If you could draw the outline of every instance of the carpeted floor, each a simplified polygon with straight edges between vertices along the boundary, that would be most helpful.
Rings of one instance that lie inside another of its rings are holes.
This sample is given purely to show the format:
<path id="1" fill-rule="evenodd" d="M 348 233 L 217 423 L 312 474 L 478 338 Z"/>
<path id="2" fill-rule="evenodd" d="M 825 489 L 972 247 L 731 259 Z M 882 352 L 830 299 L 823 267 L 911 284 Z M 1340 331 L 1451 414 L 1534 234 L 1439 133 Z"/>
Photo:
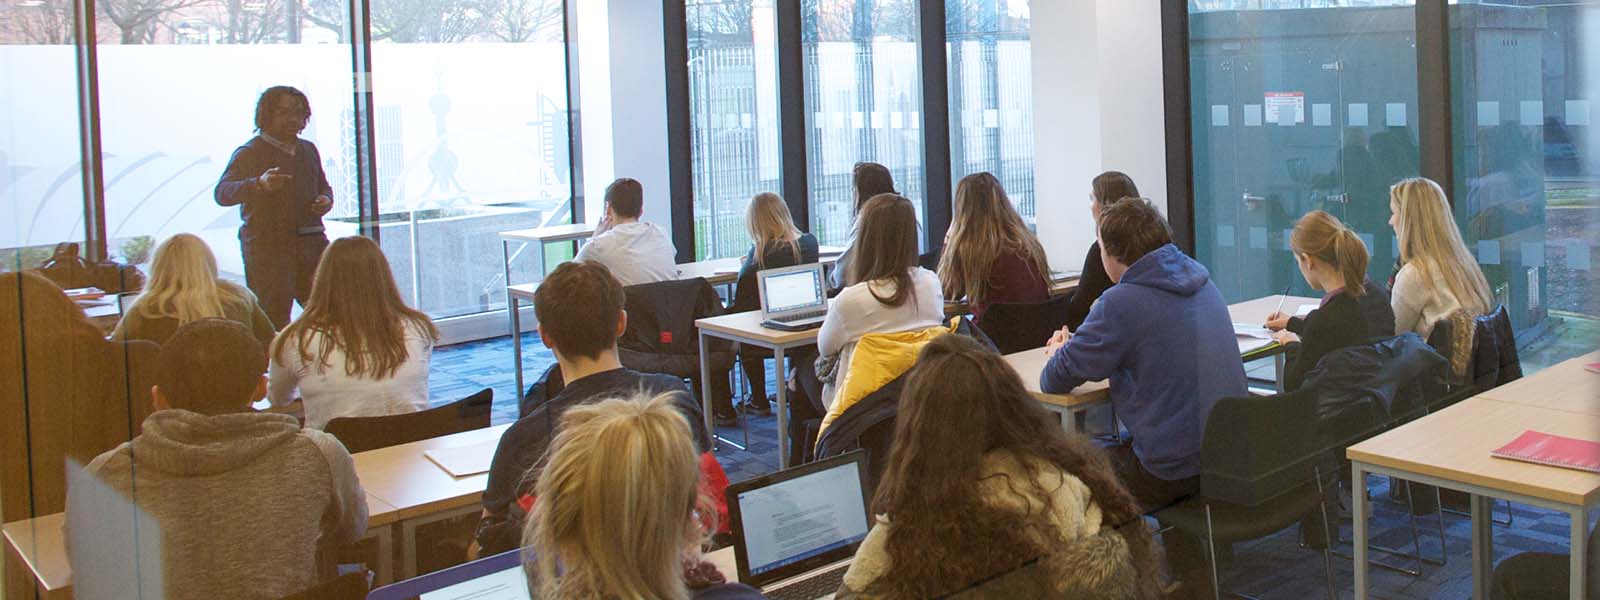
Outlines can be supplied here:
<path id="1" fill-rule="evenodd" d="M 1227 589 L 1264 598 L 1291 598 L 1299 600 L 1326 597 L 1322 553 L 1299 547 L 1294 526 L 1264 538 L 1235 545 L 1231 561 L 1222 568 L 1222 579 Z M 490 386 L 495 389 L 494 424 L 515 420 L 518 405 L 514 391 L 509 337 L 439 348 L 434 354 L 430 384 L 435 402 L 449 402 Z M 1370 597 L 1387 599 L 1468 598 L 1471 592 L 1470 523 L 1466 517 L 1448 514 L 1444 517 L 1446 565 L 1423 564 L 1421 577 L 1412 577 L 1384 569 L 1369 569 Z M 1496 561 L 1522 551 L 1567 552 L 1568 518 L 1560 513 L 1513 504 L 1511 526 L 1494 526 Z M 743 451 L 723 444 L 717 455 L 733 482 L 773 471 L 778 467 L 774 418 L 747 418 L 749 447 Z M 1573 342 L 1594 330 L 1593 320 L 1578 318 L 1567 321 L 1566 330 L 1533 343 L 1523 351 L 1525 369 L 1530 372 L 1577 354 L 1591 343 Z M 1370 529 L 1374 544 L 1410 549 L 1412 541 L 1404 505 L 1380 499 L 1375 504 Z M 524 336 L 525 379 L 532 381 L 555 360 L 534 335 Z M 1440 553 L 1437 517 L 1430 515 L 1416 518 L 1423 555 L 1437 559 Z M 1352 596 L 1353 572 L 1350 559 L 1333 558 L 1334 585 L 1341 598 Z M 1374 498 L 1386 497 L 1387 482 L 1375 476 L 1368 482 Z M 741 444 L 745 439 L 744 429 L 719 428 L 720 436 Z M 1270 360 L 1252 366 L 1251 376 L 1271 374 Z M 1378 560 L 1414 566 L 1414 562 L 1373 553 Z M 1344 540 L 1350 536 L 1348 512 L 1341 519 Z M 1496 503 L 1496 517 L 1504 521 L 1507 503 Z M 1335 545 L 1348 555 L 1349 543 Z"/>

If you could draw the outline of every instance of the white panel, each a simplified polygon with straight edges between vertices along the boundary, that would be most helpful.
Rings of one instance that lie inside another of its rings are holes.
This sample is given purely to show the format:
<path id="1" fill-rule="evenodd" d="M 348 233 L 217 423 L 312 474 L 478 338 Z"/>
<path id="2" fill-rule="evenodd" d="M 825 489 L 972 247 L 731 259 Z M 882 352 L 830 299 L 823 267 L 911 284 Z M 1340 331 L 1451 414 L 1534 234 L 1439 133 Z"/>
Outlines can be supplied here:
<path id="1" fill-rule="evenodd" d="M 1568 100 L 1565 102 L 1566 114 L 1566 125 L 1575 125 L 1586 126 L 1590 124 L 1590 104 L 1588 100 Z"/>
<path id="2" fill-rule="evenodd" d="M 1490 127 L 1500 125 L 1500 116 L 1499 103 L 1495 101 L 1479 101 L 1477 104 L 1477 123 L 1479 127 Z"/>
<path id="3" fill-rule="evenodd" d="M 1385 122 L 1388 127 L 1403 127 L 1407 126 L 1407 105 L 1404 103 L 1387 103 L 1385 106 L 1386 117 Z"/>
<path id="4" fill-rule="evenodd" d="M 1348 112 L 1347 125 L 1354 127 L 1365 127 L 1369 125 L 1368 105 L 1365 103 L 1353 103 L 1348 105 Z"/>
<path id="5" fill-rule="evenodd" d="M 1324 127 L 1331 125 L 1331 104 L 1321 103 L 1316 103 L 1312 105 L 1312 114 L 1313 126 Z"/>
<path id="6" fill-rule="evenodd" d="M 1480 264 L 1487 265 L 1497 265 L 1501 262 L 1499 241 L 1494 240 L 1480 240 L 1478 243 L 1478 260 Z"/>
<path id="7" fill-rule="evenodd" d="M 1520 123 L 1525 126 L 1542 126 L 1544 117 L 1543 101 L 1521 101 L 1519 104 L 1519 111 Z"/>
<path id="8" fill-rule="evenodd" d="M 1227 105 L 1211 105 L 1211 124 L 1215 127 L 1225 127 L 1229 125 L 1230 107 Z"/>
<path id="9" fill-rule="evenodd" d="M 1248 127 L 1255 126 L 1261 126 L 1263 121 L 1262 106 L 1258 104 L 1247 104 L 1243 106 L 1243 115 L 1244 126 Z"/>

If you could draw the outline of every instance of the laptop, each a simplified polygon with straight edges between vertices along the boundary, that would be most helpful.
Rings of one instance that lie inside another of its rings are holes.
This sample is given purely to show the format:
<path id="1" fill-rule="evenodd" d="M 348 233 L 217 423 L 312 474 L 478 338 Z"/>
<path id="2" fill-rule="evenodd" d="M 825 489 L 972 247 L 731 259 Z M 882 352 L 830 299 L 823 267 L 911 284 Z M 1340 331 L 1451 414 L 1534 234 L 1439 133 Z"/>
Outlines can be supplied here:
<path id="1" fill-rule="evenodd" d="M 841 583 L 851 558 L 869 530 L 869 518 L 865 494 L 866 452 L 859 450 L 733 484 L 726 491 L 739 581 L 760 589 L 767 597 L 773 600 L 831 598 Z"/>
<path id="2" fill-rule="evenodd" d="M 528 600 L 532 598 L 522 566 L 522 549 L 516 549 L 375 589 L 366 598 L 371 600 Z"/>
<path id="3" fill-rule="evenodd" d="M 756 274 L 760 298 L 762 326 L 785 331 L 798 331 L 820 327 L 826 315 L 828 304 L 824 274 L 822 264 L 809 264 L 760 271 Z"/>

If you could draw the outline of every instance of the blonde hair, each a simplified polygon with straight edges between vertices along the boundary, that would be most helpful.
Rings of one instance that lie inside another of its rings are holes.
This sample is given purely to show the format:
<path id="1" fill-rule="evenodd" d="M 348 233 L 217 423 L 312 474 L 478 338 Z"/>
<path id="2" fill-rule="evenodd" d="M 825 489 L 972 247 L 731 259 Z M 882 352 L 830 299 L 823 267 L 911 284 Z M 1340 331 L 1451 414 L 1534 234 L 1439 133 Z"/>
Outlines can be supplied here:
<path id="1" fill-rule="evenodd" d="M 755 248 L 755 259 L 758 267 L 765 268 L 765 254 L 769 246 L 775 243 L 782 243 L 788 246 L 796 262 L 801 261 L 801 252 L 798 241 L 801 234 L 793 222 L 791 214 L 786 204 L 780 196 L 771 192 L 763 192 L 755 195 L 748 205 L 746 228 Z"/>
<path id="2" fill-rule="evenodd" d="M 524 565 L 532 588 L 545 598 L 687 599 L 690 595 L 681 573 L 685 552 L 706 538 L 694 516 L 697 507 L 710 505 L 698 495 L 698 459 L 688 422 L 675 408 L 670 393 L 649 397 L 640 392 L 628 399 L 616 398 L 566 410 L 535 487 L 537 501 L 523 532 L 523 546 L 535 550 L 537 557 Z"/>
<path id="3" fill-rule="evenodd" d="M 1418 270 L 1418 275 L 1435 286 L 1442 286 L 1466 309 L 1474 315 L 1486 315 L 1492 304 L 1492 295 L 1488 282 L 1467 248 L 1451 215 L 1451 211 L 1442 188 L 1432 180 L 1420 177 L 1404 179 L 1390 188 L 1391 206 L 1396 218 L 1395 232 L 1398 239 L 1401 262 Z"/>
<path id="4" fill-rule="evenodd" d="M 189 233 L 179 233 L 164 241 L 155 251 L 149 281 L 129 312 L 151 319 L 170 318 L 177 320 L 180 325 L 204 318 L 224 318 L 224 305 L 251 301 L 254 297 L 249 291 L 234 283 L 221 280 L 214 254 L 203 240 Z"/>
<path id="5" fill-rule="evenodd" d="M 1335 217 L 1323 210 L 1314 210 L 1301 218 L 1296 224 L 1291 235 L 1291 246 L 1294 252 L 1314 257 L 1333 266 L 1341 275 L 1344 293 L 1352 297 L 1362 296 L 1365 292 L 1364 282 L 1369 258 L 1367 249 L 1358 236 Z"/>
<path id="6" fill-rule="evenodd" d="M 943 286 L 944 298 L 958 299 L 964 296 L 974 305 L 987 304 L 988 280 L 995 261 L 1005 253 L 1016 253 L 1033 268 L 1041 279 L 1048 279 L 1049 273 L 1045 252 L 1034 234 L 1029 230 L 1009 200 L 1001 184 L 992 174 L 981 172 L 964 177 L 957 185 L 955 215 L 949 237 L 938 266 L 938 274 Z"/>

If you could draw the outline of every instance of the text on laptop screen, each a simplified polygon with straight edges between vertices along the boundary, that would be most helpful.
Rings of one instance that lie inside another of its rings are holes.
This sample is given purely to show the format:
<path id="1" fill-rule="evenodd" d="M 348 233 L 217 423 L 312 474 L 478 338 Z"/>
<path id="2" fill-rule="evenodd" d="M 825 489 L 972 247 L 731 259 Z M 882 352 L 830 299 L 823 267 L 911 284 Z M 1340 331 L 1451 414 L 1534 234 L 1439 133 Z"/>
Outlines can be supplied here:
<path id="1" fill-rule="evenodd" d="M 776 313 L 808 306 L 819 305 L 824 301 L 822 282 L 816 270 L 800 270 L 765 277 L 762 284 L 765 288 L 767 304 L 766 311 L 770 313 Z"/>
<path id="2" fill-rule="evenodd" d="M 466 581 L 420 595 L 420 600 L 527 600 L 531 598 L 526 576 L 520 564 L 511 568 L 491 573 Z"/>
<path id="3" fill-rule="evenodd" d="M 863 540 L 868 530 L 858 463 L 853 461 L 835 467 L 739 494 L 738 501 L 751 575 L 758 575 Z"/>

